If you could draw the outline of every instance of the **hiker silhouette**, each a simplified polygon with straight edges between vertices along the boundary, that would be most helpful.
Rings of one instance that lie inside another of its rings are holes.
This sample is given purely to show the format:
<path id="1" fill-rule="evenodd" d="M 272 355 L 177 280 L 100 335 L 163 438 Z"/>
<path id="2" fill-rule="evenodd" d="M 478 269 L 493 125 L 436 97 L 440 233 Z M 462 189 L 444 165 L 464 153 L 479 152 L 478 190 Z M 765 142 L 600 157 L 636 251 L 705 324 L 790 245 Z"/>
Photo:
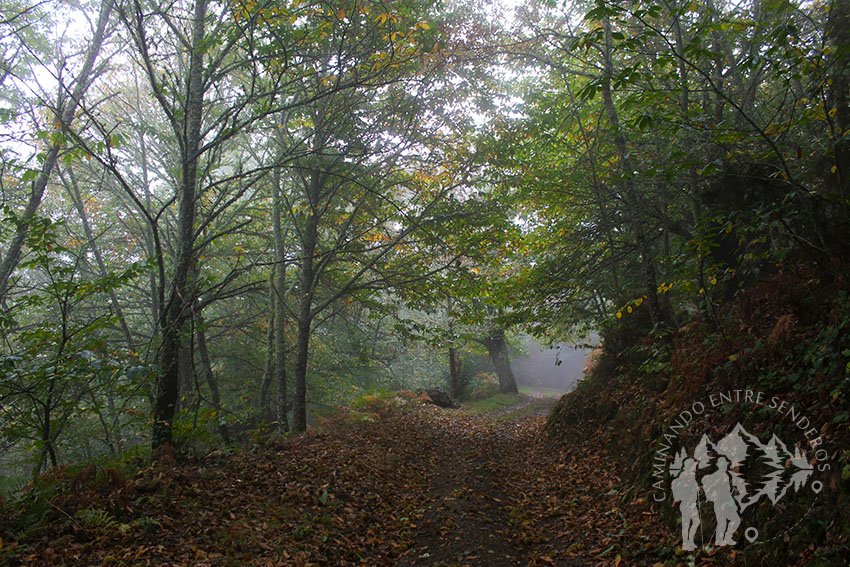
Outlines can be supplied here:
<path id="1" fill-rule="evenodd" d="M 693 458 L 687 457 L 682 463 L 682 468 L 678 475 L 671 483 L 671 488 L 674 500 L 680 502 L 680 511 L 682 515 L 682 550 L 689 551 L 696 549 L 694 538 L 700 522 L 698 499 L 700 488 L 696 476 L 697 463 Z"/>
<path id="2" fill-rule="evenodd" d="M 723 456 L 719 456 L 716 462 L 717 470 L 701 479 L 707 501 L 712 502 L 717 524 L 715 535 L 715 545 L 722 546 L 735 544 L 733 536 L 741 522 L 738 503 L 734 497 L 732 490 L 732 478 L 729 472 L 729 460 Z"/>

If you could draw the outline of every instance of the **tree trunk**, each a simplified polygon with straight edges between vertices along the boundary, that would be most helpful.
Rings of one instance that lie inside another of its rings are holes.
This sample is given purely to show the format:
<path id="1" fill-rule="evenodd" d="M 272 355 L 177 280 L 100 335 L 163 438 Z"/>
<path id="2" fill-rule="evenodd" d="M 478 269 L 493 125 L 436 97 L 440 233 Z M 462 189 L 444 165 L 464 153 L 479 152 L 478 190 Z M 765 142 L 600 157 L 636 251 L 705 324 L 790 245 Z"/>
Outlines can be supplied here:
<path id="1" fill-rule="evenodd" d="M 276 168 L 273 181 L 273 209 L 272 214 L 275 249 L 274 293 L 275 297 L 274 320 L 274 374 L 277 387 L 276 406 L 276 418 L 278 430 L 285 432 L 289 430 L 287 414 L 287 382 L 286 359 L 286 305 L 284 300 L 286 291 L 286 267 L 284 234 L 282 230 L 280 208 L 284 205 L 281 201 L 281 170 Z"/>
<path id="2" fill-rule="evenodd" d="M 194 389 L 196 383 L 195 376 L 193 348 L 194 339 L 193 333 L 190 329 L 191 325 L 187 323 L 185 332 L 181 336 L 181 342 L 178 354 L 178 389 L 180 393 L 177 404 L 177 411 L 192 408 L 195 397 Z"/>
<path id="3" fill-rule="evenodd" d="M 296 356 L 294 372 L 293 428 L 297 432 L 302 432 L 306 430 L 307 421 L 306 412 L 306 378 L 308 365 L 309 343 L 311 328 L 311 317 L 309 316 L 310 302 L 308 298 L 301 298 L 302 307 L 299 312 L 296 348 Z"/>
<path id="4" fill-rule="evenodd" d="M 179 395 L 179 354 L 182 336 L 191 313 L 194 291 L 191 287 L 189 277 L 193 260 L 196 205 L 195 201 L 203 103 L 203 62 L 206 8 L 206 0 L 197 0 L 194 14 L 192 36 L 192 51 L 189 70 L 184 142 L 181 146 L 181 182 L 178 192 L 179 199 L 177 249 L 169 297 L 160 316 L 162 341 L 158 354 L 160 372 L 156 379 L 152 439 L 153 451 L 172 443 L 172 424 Z"/>
<path id="5" fill-rule="evenodd" d="M 94 256 L 100 278 L 105 278 L 109 276 L 100 248 L 97 244 L 96 239 L 88 218 L 73 169 L 68 169 L 68 177 L 66 181 L 60 169 L 59 174 L 78 214 L 85 233 L 89 249 Z M 133 338 L 122 308 L 114 289 L 110 289 L 108 293 L 110 300 L 110 308 L 115 314 L 129 350 L 135 350 Z"/>
<path id="6" fill-rule="evenodd" d="M 319 171 L 314 171 L 309 180 L 310 185 L 308 192 L 311 198 L 311 210 L 301 234 L 301 267 L 299 277 L 299 291 L 300 295 L 297 325 L 296 354 L 294 374 L 293 431 L 302 432 L 306 430 L 307 421 L 306 414 L 306 380 L 308 367 L 309 345 L 313 316 L 313 291 L 315 275 L 314 257 L 318 238 L 317 212 L 312 208 L 316 206 L 321 181 Z"/>
<path id="7" fill-rule="evenodd" d="M 839 134 L 833 137 L 833 149 L 835 164 L 834 184 L 837 186 L 845 216 L 848 212 L 848 193 L 850 193 L 850 140 L 846 134 L 850 126 L 850 74 L 846 69 L 846 57 L 850 50 L 850 7 L 847 2 L 830 2 L 830 9 L 827 26 L 827 37 L 832 48 L 836 72 L 831 74 L 832 82 L 828 94 L 829 106 L 835 110 L 834 122 L 829 127 Z"/>
<path id="8" fill-rule="evenodd" d="M 42 424 L 42 430 L 43 456 L 40 460 L 42 464 L 48 455 L 49 456 L 51 465 L 54 468 L 58 466 L 58 461 L 52 441 L 52 417 L 53 395 L 55 387 L 55 378 L 51 378 L 48 390 L 48 398 L 44 406 L 44 412 Z M 43 466 L 40 463 L 39 467 Z"/>
<path id="9" fill-rule="evenodd" d="M 484 341 L 491 360 L 495 367 L 498 378 L 501 393 L 517 393 L 518 391 L 516 382 L 511 367 L 505 339 L 505 334 L 503 329 L 494 329 Z"/>
<path id="10" fill-rule="evenodd" d="M 268 310 L 269 316 L 268 325 L 268 331 L 266 339 L 266 352 L 264 373 L 261 384 L 259 405 L 264 419 L 270 421 L 273 419 L 270 404 L 269 394 L 275 375 L 274 369 L 275 359 L 275 319 L 274 315 L 276 307 L 275 290 L 275 267 L 273 266 L 269 276 L 268 293 Z"/>
<path id="11" fill-rule="evenodd" d="M 460 396 L 460 361 L 457 355 L 455 344 L 454 330 L 453 309 L 453 300 L 450 295 L 447 300 L 446 312 L 448 320 L 448 327 L 450 338 L 450 346 L 448 350 L 449 360 L 449 396 L 453 399 L 457 400 Z"/>
<path id="12" fill-rule="evenodd" d="M 457 400 L 460 396 L 460 376 L 461 362 L 454 347 L 450 347 L 448 350 L 449 360 L 449 396 L 453 399 Z"/>
<path id="13" fill-rule="evenodd" d="M 157 279 L 157 270 L 151 269 L 148 278 L 148 287 L 150 295 L 150 311 L 153 330 L 152 343 L 156 344 L 159 331 L 158 320 L 161 307 L 161 295 L 165 281 Z M 144 206 L 148 213 L 153 210 L 152 203 L 152 193 L 150 184 L 149 163 L 147 145 L 144 131 L 138 133 L 139 142 L 141 183 L 144 191 Z M 162 258 L 157 245 L 156 225 L 150 222 L 145 224 L 145 234 L 148 256 L 156 258 L 161 267 Z M 135 104 L 135 111 L 142 116 L 142 92 L 139 87 L 137 74 L 134 67 L 133 75 L 135 94 L 134 98 Z"/>

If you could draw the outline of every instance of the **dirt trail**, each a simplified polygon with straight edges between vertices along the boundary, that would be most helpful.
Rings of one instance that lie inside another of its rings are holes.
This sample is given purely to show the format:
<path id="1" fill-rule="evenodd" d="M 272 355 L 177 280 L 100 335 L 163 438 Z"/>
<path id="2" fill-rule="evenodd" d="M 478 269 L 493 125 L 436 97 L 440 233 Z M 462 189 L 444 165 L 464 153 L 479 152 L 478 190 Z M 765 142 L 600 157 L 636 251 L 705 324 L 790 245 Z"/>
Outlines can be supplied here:
<path id="1" fill-rule="evenodd" d="M 414 533 L 414 545 L 399 561 L 399 567 L 425 566 L 434 567 L 455 565 L 497 567 L 524 564 L 522 547 L 515 542 L 511 533 L 511 497 L 508 483 L 516 478 L 516 468 L 526 461 L 528 451 L 544 417 L 556 403 L 555 398 L 523 398 L 518 404 L 475 417 L 453 415 L 451 421 L 444 423 L 428 449 L 431 466 L 428 478 L 429 490 L 417 529 Z"/>
<path id="2" fill-rule="evenodd" d="M 447 412 L 431 422 L 440 434 L 432 434 L 428 454 L 430 461 L 427 496 L 416 520 L 412 546 L 399 558 L 398 567 L 467 567 L 653 565 L 675 549 L 667 530 L 637 497 L 623 502 L 624 489 L 616 466 L 607 454 L 590 445 L 553 448 L 542 430 L 546 417 L 557 399 L 528 396 L 515 405 L 477 417 Z"/>

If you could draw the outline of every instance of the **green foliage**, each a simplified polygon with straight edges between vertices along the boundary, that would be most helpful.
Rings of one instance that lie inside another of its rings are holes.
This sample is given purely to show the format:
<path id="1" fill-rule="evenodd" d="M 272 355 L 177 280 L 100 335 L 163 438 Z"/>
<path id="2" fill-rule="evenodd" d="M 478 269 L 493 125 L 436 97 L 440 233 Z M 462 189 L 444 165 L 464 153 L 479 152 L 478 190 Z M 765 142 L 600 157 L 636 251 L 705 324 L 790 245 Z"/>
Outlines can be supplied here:
<path id="1" fill-rule="evenodd" d="M 831 163 L 830 120 L 845 111 L 835 86 L 829 86 L 824 65 L 835 56 L 821 40 L 828 24 L 820 6 L 778 2 L 764 9 L 748 3 L 734 7 L 693 3 L 660 5 L 638 0 L 623 4 L 592 2 L 569 42 L 556 37 L 535 53 L 541 66 L 517 92 L 526 100 L 522 115 L 496 124 L 487 150 L 505 185 L 514 189 L 525 230 L 522 256 L 534 258 L 515 278 L 515 289 L 540 334 L 555 328 L 566 331 L 577 325 L 600 325 L 613 316 L 623 320 L 652 305 L 657 295 L 664 324 L 673 328 L 698 312 L 713 317 L 717 308 L 746 281 L 759 278 L 776 262 L 815 254 L 819 261 L 841 252 L 847 241 L 846 196 L 834 193 L 836 166 L 828 174 L 822 163 Z M 523 22 L 523 32 L 535 38 L 560 25 L 561 12 L 541 9 L 543 23 Z M 753 50 L 759 44 L 769 56 Z"/>
<path id="2" fill-rule="evenodd" d="M 74 519 L 79 522 L 85 527 L 91 529 L 98 529 L 108 531 L 117 527 L 119 523 L 108 511 L 98 508 L 85 508 L 77 511 L 74 515 Z"/>
<path id="3" fill-rule="evenodd" d="M 121 272 L 100 278 L 87 277 L 81 269 L 79 254 L 60 244 L 59 231 L 62 225 L 45 219 L 32 221 L 29 240 L 30 258 L 21 264 L 32 282 L 29 294 L 18 299 L 0 327 L 5 339 L 6 351 L 0 358 L 0 432 L 5 442 L 17 449 L 32 452 L 36 473 L 50 460 L 52 466 L 58 464 L 56 453 L 63 435 L 87 422 L 93 425 L 106 419 L 109 401 L 118 396 L 124 399 L 128 410 L 146 371 L 129 354 L 112 348 L 107 339 L 115 318 L 108 313 L 92 313 L 87 307 L 100 301 L 108 292 L 126 284 L 138 275 L 140 267 L 133 265 Z M 108 416 L 109 422 L 118 416 Z"/>
<path id="4" fill-rule="evenodd" d="M 17 497 L 13 502 L 15 513 L 13 517 L 14 525 L 9 527 L 15 532 L 17 540 L 25 540 L 29 534 L 37 532 L 48 521 L 55 512 L 53 501 L 58 494 L 67 489 L 69 475 L 68 468 L 54 470 L 52 473 L 36 477 Z"/>
<path id="5" fill-rule="evenodd" d="M 174 441 L 182 450 L 195 455 L 208 453 L 214 447 L 222 443 L 218 431 L 221 421 L 220 410 L 206 406 L 201 406 L 199 402 L 190 407 L 177 413 L 173 425 Z"/>
<path id="6" fill-rule="evenodd" d="M 356 428 L 362 424 L 385 420 L 405 412 L 413 410 L 420 405 L 417 396 L 412 392 L 408 391 L 394 392 L 386 390 L 371 390 L 356 397 L 346 406 L 338 406 L 330 407 L 317 414 L 317 427 L 322 431 L 330 431 Z"/>
<path id="7" fill-rule="evenodd" d="M 357 411 L 373 415 L 378 419 L 385 419 L 398 412 L 403 403 L 403 399 L 393 393 L 380 390 L 358 396 L 351 404 L 351 408 Z"/>
<path id="8" fill-rule="evenodd" d="M 468 398 L 475 400 L 488 399 L 493 397 L 499 395 L 499 382 L 497 377 L 491 372 L 479 372 L 467 377 L 463 388 L 464 392 Z"/>
<path id="9" fill-rule="evenodd" d="M 850 337 L 850 303 L 846 291 L 841 291 L 832 304 L 832 310 L 837 316 L 826 322 L 819 322 L 806 332 L 808 336 L 805 341 L 789 341 L 794 335 L 789 333 L 782 338 L 781 346 L 784 351 L 782 368 L 770 369 L 760 374 L 760 384 L 770 389 L 789 390 L 816 395 L 824 403 L 833 400 L 843 399 L 850 394 Z M 833 417 L 833 423 L 840 423 L 847 420 L 847 413 L 843 412 Z M 758 344 L 754 350 L 765 349 L 765 344 Z"/>

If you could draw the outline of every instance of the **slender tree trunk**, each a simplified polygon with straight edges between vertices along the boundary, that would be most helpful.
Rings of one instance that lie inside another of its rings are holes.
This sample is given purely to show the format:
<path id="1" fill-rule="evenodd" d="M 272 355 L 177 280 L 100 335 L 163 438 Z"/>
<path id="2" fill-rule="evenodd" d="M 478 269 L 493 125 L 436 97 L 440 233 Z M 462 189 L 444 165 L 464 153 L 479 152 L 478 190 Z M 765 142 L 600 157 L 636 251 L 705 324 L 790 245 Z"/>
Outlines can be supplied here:
<path id="1" fill-rule="evenodd" d="M 152 442 L 153 450 L 172 444 L 172 424 L 179 395 L 179 353 L 182 336 L 191 313 L 194 292 L 189 278 L 193 260 L 196 205 L 195 201 L 203 106 L 203 62 L 206 8 L 206 0 L 196 0 L 192 34 L 192 51 L 189 69 L 185 124 L 185 138 L 181 148 L 181 167 L 182 177 L 179 189 L 178 229 L 175 261 L 169 296 L 160 316 L 162 341 L 158 354 L 160 373 L 157 377 L 155 391 Z"/>
<path id="2" fill-rule="evenodd" d="M 306 378 L 308 366 L 309 344 L 312 319 L 309 314 L 310 306 L 309 298 L 301 298 L 302 305 L 299 314 L 297 331 L 296 354 L 294 373 L 293 427 L 294 432 L 304 432 L 307 426 L 306 407 Z"/>
<path id="3" fill-rule="evenodd" d="M 449 396 L 454 399 L 460 398 L 460 363 L 455 346 L 453 310 L 453 300 L 450 295 L 447 300 L 447 314 L 450 339 L 450 346 L 448 350 L 449 362 Z"/>
<path id="4" fill-rule="evenodd" d="M 50 459 L 51 466 L 55 468 L 58 464 L 57 456 L 53 445 L 52 428 L 52 401 L 55 384 L 55 379 L 50 380 L 48 401 L 45 405 L 42 433 L 42 442 L 44 447 L 43 451 Z"/>
<path id="5" fill-rule="evenodd" d="M 301 235 L 301 267 L 299 277 L 299 291 L 300 295 L 297 325 L 297 332 L 294 375 L 293 430 L 297 432 L 305 432 L 307 423 L 306 392 L 306 380 L 308 368 L 309 346 L 313 317 L 313 296 L 315 273 L 314 257 L 318 238 L 317 213 L 315 209 L 321 182 L 319 171 L 311 173 L 309 192 L 311 199 L 310 212 Z"/>
<path id="6" fill-rule="evenodd" d="M 269 276 L 268 291 L 268 311 L 269 315 L 267 336 L 266 341 L 266 349 L 265 366 L 260 391 L 260 407 L 262 412 L 263 418 L 269 421 L 273 420 L 269 395 L 270 389 L 275 377 L 274 367 L 275 361 L 275 318 L 274 314 L 276 309 L 275 284 L 275 273 L 276 267 L 273 266 Z"/>
<path id="7" fill-rule="evenodd" d="M 690 98 L 689 70 L 684 58 L 678 58 L 678 65 L 679 78 L 681 85 L 679 96 L 679 103 L 681 116 L 681 120 L 687 123 L 690 121 L 689 117 L 691 104 Z M 697 170 L 697 166 L 691 163 L 688 167 L 688 182 L 689 194 L 691 198 L 694 218 L 693 219 L 695 227 L 700 219 L 699 186 Z M 676 50 L 680 53 L 685 53 L 685 41 L 680 19 L 680 9 L 677 5 L 674 17 L 674 28 Z"/>
<path id="8" fill-rule="evenodd" d="M 181 334 L 181 338 L 178 356 L 178 384 L 179 396 L 177 404 L 177 411 L 181 410 L 191 408 L 193 404 L 192 402 L 195 397 L 194 388 L 196 382 L 195 377 L 193 348 L 194 338 L 191 325 L 187 324 L 185 331 Z"/>
<path id="9" fill-rule="evenodd" d="M 274 330 L 274 348 L 275 356 L 274 371 L 276 379 L 277 392 L 275 408 L 277 426 L 279 430 L 284 432 L 289 431 L 287 395 L 286 342 L 285 330 L 286 326 L 285 313 L 282 297 L 278 296 L 275 314 L 276 319 Z M 285 282 L 278 281 L 278 290 L 282 289 Z M 285 267 L 280 265 L 279 272 L 285 272 Z"/>
<path id="10" fill-rule="evenodd" d="M 156 345 L 159 329 L 158 325 L 161 306 L 160 298 L 164 282 L 158 281 L 156 270 L 151 270 L 148 277 L 148 287 L 150 295 L 150 310 L 153 333 L 150 341 Z M 141 181 L 144 192 L 144 207 L 148 212 L 152 211 L 152 196 L 151 192 L 147 144 L 144 131 L 139 131 L 138 136 L 139 140 Z M 149 257 L 158 257 L 157 250 L 155 228 L 151 223 L 145 223 L 145 237 Z M 138 82 L 138 77 L 134 66 L 133 74 L 135 93 L 135 110 L 141 117 L 142 111 L 141 101 L 143 97 Z"/>
<path id="11" fill-rule="evenodd" d="M 280 169 L 275 169 L 273 184 L 273 209 L 272 214 L 275 249 L 274 293 L 275 297 L 274 320 L 274 371 L 277 388 L 276 405 L 276 418 L 278 429 L 282 431 L 288 431 L 289 427 L 287 415 L 287 380 L 286 357 L 286 306 L 285 302 L 286 286 L 286 275 L 285 240 L 282 228 L 281 217 L 281 174 Z"/>
<path id="12" fill-rule="evenodd" d="M 11 277 L 20 260 L 23 245 L 29 233 L 30 227 L 40 206 L 48 182 L 58 160 L 63 144 L 60 140 L 50 144 L 45 154 L 40 172 L 32 184 L 27 204 L 19 220 L 5 255 L 0 263 L 0 305 L 4 304 L 8 293 Z M 113 6 L 113 0 L 103 0 L 97 22 L 95 32 L 87 49 L 84 62 L 69 98 L 66 100 L 61 85 L 59 99 L 55 119 L 58 123 L 62 133 L 68 132 L 80 103 L 94 78 L 94 66 L 105 38 L 107 24 L 110 18 Z"/>
<path id="13" fill-rule="evenodd" d="M 590 168 L 589 172 L 592 180 L 591 185 L 596 205 L 598 207 L 601 221 L 601 228 L 604 233 L 610 251 L 614 251 L 614 224 L 608 211 L 602 190 L 605 185 L 599 180 L 596 156 L 597 152 L 593 142 L 589 137 L 580 113 L 576 117 Z M 608 269 L 615 289 L 620 289 L 619 276 L 619 266 L 612 252 L 610 256 L 610 261 Z M 572 105 L 576 103 L 571 89 L 569 92 Z"/>
<path id="14" fill-rule="evenodd" d="M 294 374 L 293 426 L 293 431 L 302 432 L 306 430 L 307 421 L 306 394 L 306 379 L 308 367 L 309 347 L 310 336 L 312 328 L 312 302 L 310 293 L 306 293 L 302 290 L 303 294 L 301 298 L 297 324 L 297 333 Z M 302 281 L 306 279 L 302 272 Z"/>

